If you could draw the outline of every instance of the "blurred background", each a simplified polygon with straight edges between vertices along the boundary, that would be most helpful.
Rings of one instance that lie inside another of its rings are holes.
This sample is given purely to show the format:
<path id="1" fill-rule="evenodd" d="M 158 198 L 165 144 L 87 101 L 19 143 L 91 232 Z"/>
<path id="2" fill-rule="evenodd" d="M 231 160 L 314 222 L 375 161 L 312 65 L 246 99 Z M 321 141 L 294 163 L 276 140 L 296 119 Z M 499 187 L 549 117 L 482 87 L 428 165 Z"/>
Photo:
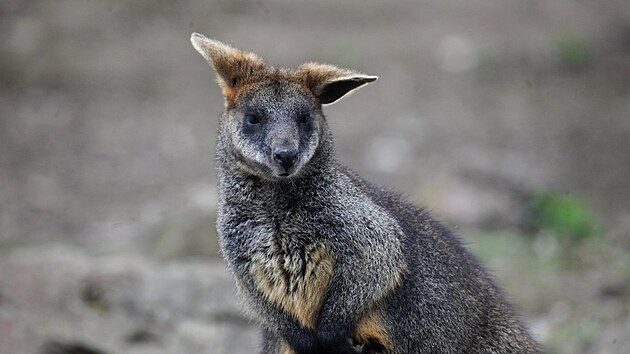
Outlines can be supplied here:
<path id="1" fill-rule="evenodd" d="M 337 155 L 368 179 L 405 193 L 461 233 L 468 246 L 483 259 L 549 353 L 629 353 L 630 344 L 630 3 L 626 0 L 503 0 L 341 1 L 237 0 L 189 1 L 3 0 L 0 4 L 0 353 L 83 354 L 144 353 L 252 353 L 259 344 L 258 334 L 233 295 L 232 282 L 217 251 L 215 230 L 216 182 L 213 161 L 217 118 L 222 110 L 222 98 L 210 68 L 189 44 L 193 30 L 257 53 L 276 66 L 295 66 L 312 59 L 381 76 L 379 81 L 325 110 L 336 137 Z"/>

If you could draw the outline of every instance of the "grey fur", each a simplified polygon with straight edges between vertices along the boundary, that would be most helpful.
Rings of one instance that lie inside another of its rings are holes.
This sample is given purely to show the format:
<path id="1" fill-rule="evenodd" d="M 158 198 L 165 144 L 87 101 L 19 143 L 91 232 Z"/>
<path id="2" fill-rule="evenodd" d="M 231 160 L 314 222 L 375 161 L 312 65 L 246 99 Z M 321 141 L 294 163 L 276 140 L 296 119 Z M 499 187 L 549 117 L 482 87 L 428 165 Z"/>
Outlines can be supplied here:
<path id="1" fill-rule="evenodd" d="M 539 353 L 538 346 L 515 316 L 503 296 L 482 267 L 462 246 L 458 238 L 423 210 L 409 203 L 399 196 L 367 182 L 335 159 L 332 136 L 321 108 L 322 86 L 315 92 L 308 84 L 300 85 L 296 71 L 269 68 L 258 80 L 243 87 L 227 106 L 219 125 L 216 163 L 219 186 L 218 231 L 221 249 L 247 307 L 264 328 L 264 353 Z M 273 149 L 282 144 L 298 149 L 299 159 L 290 171 L 279 167 L 272 157 Z M 195 34 L 192 39 L 198 51 L 204 45 L 217 49 L 232 48 Z M 321 304 L 309 304 L 305 294 L 311 294 L 319 279 L 324 279 Z M 264 124 L 247 124 L 252 110 L 265 119 Z M 225 58 L 202 52 L 215 68 Z M 293 303 L 312 305 L 313 311 L 303 314 Z M 347 93 L 344 88 L 332 96 L 335 100 Z M 302 114 L 309 114 L 306 125 L 299 120 Z M 323 80 L 347 80 L 343 75 L 329 78 Z M 308 325 L 311 314 L 315 320 L 313 327 Z M 356 73 L 352 79 L 369 77 Z M 324 275 L 331 264 L 330 278 Z M 360 342 L 358 347 L 351 345 L 352 340 Z M 315 67 L 324 71 L 335 67 Z"/>

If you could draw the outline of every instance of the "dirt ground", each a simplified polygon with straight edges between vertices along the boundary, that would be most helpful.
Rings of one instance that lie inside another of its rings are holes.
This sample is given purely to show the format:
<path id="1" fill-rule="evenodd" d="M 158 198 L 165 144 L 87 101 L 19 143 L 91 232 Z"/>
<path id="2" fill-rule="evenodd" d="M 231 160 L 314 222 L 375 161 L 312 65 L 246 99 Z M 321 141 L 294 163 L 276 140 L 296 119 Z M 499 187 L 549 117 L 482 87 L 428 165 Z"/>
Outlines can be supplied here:
<path id="1" fill-rule="evenodd" d="M 473 250 L 488 264 L 549 353 L 630 353 L 630 65 L 630 1 L 618 0 L 601 2 L 576 0 L 362 1 L 147 1 L 28 1 L 4 0 L 0 6 L 0 261 L 19 268 L 30 260 L 50 243 L 78 250 L 79 258 L 108 268 L 110 257 L 139 258 L 149 274 L 159 273 L 165 262 L 185 262 L 190 257 L 217 265 L 214 226 L 216 191 L 213 159 L 217 118 L 223 104 L 211 70 L 189 43 L 190 32 L 199 32 L 261 55 L 274 65 L 295 66 L 311 59 L 378 75 L 380 80 L 325 110 L 335 133 L 337 155 L 369 179 L 409 195 L 458 230 Z M 41 317 L 69 325 L 71 313 L 44 310 L 37 314 L 24 301 L 12 308 L 9 282 L 0 280 L 0 338 L 26 332 L 46 344 L 52 332 L 66 340 L 72 334 L 44 331 Z M 216 331 L 199 325 L 216 323 L 216 316 L 194 317 L 181 310 L 161 331 L 185 323 L 183 332 L 135 351 L 182 350 L 190 336 L 218 341 Z M 94 320 L 95 333 L 126 321 L 145 321 L 128 313 L 107 321 Z M 26 331 L 2 331 L 13 316 L 24 320 Z M 11 352 L 30 352 L 13 336 Z M 108 353 L 127 348 L 112 344 Z M 98 341 L 98 336 L 85 335 L 84 341 Z M 226 316 L 243 317 L 233 310 Z M 41 287 L 55 286 L 42 280 Z"/>

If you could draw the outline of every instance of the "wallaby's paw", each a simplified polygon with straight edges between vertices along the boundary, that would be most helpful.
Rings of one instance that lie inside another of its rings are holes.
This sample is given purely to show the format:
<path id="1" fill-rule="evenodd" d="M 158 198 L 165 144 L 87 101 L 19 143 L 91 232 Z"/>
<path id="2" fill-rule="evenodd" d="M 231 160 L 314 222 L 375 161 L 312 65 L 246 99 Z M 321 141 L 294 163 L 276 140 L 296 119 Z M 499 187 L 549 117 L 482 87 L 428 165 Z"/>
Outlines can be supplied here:
<path id="1" fill-rule="evenodd" d="M 302 328 L 301 330 L 295 331 L 290 334 L 290 337 L 286 337 L 285 339 L 294 352 L 298 354 L 319 354 L 327 352 L 320 344 L 315 335 L 312 331 Z"/>
<path id="2" fill-rule="evenodd" d="M 356 345 L 352 339 L 340 334 L 340 331 L 319 331 L 317 334 L 317 338 L 320 344 L 324 348 L 324 353 L 329 354 L 359 354 L 363 353 L 363 345 Z"/>

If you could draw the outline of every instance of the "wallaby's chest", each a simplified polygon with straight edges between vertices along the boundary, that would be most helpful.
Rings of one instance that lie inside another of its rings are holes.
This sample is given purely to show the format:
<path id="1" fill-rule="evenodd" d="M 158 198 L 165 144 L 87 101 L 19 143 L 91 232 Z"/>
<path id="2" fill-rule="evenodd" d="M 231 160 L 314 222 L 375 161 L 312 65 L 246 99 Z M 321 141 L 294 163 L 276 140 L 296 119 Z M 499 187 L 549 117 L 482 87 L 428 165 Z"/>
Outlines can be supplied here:
<path id="1" fill-rule="evenodd" d="M 304 326 L 314 329 L 316 325 L 329 281 L 333 271 L 333 259 L 329 248 L 316 240 L 307 230 L 295 224 L 278 227 L 267 232 L 258 234 L 258 239 L 253 248 L 248 270 L 258 290 L 265 298 L 269 302 L 295 317 Z"/>

